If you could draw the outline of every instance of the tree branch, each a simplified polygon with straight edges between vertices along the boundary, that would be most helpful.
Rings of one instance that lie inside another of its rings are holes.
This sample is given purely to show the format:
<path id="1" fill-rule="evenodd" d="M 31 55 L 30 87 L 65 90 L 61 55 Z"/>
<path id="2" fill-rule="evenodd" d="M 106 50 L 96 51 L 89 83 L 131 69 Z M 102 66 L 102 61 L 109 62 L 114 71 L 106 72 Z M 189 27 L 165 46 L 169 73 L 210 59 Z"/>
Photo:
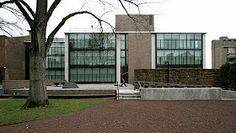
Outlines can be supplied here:
<path id="1" fill-rule="evenodd" d="M 22 17 L 24 16 L 22 14 L 19 10 L 7 5 L 3 5 L 5 6 L 2 6 L 2 8 L 9 12 L 11 12 L 15 17 L 19 19 L 24 19 Z"/>
<path id="2" fill-rule="evenodd" d="M 124 10 L 129 17 L 131 18 L 131 17 L 128 11 L 124 5 L 122 1 L 123 0 L 118 0 Z"/>
<path id="3" fill-rule="evenodd" d="M 6 20 L 0 17 L 0 31 L 2 31 L 6 33 L 11 36 L 12 36 L 11 32 L 13 32 L 17 29 L 21 29 L 21 27 L 17 25 L 17 22 L 9 22 Z"/>
<path id="4" fill-rule="evenodd" d="M 121 1 L 123 1 L 127 3 L 131 4 L 137 7 L 138 9 L 139 15 L 140 13 L 139 4 L 136 3 L 131 0 L 118 0 L 122 7 L 125 11 L 128 16 L 130 17 L 132 16 L 130 16 L 128 11 L 124 5 L 125 4 Z"/>
<path id="5" fill-rule="evenodd" d="M 13 0 L 11 1 L 15 2 L 16 5 L 22 13 L 25 18 L 30 26 L 31 28 L 33 25 L 33 21 L 27 12 L 18 0 Z"/>
<path id="6" fill-rule="evenodd" d="M 124 10 L 129 18 L 132 19 L 132 20 L 134 23 L 136 27 L 137 28 L 138 28 L 135 18 L 130 15 L 123 2 L 122 1 L 132 4 L 139 8 L 138 4 L 137 4 L 130 0 L 118 0 Z M 140 11 L 138 8 L 139 12 L 140 14 Z"/>
<path id="7" fill-rule="evenodd" d="M 53 12 L 59 4 L 61 1 L 62 0 L 55 0 L 50 7 L 47 13 L 46 21 L 47 20 L 48 21 L 51 16 Z"/>
<path id="8" fill-rule="evenodd" d="M 139 4 L 138 4 L 134 2 L 132 1 L 134 0 L 122 0 L 124 1 L 131 4 L 137 6 L 135 7 L 139 8 Z"/>
<path id="9" fill-rule="evenodd" d="M 8 4 L 13 4 L 14 2 L 10 0 L 8 1 L 0 2 L 0 9 L 3 5 Z"/>
<path id="10" fill-rule="evenodd" d="M 55 35 L 63 25 L 64 25 L 67 20 L 76 15 L 83 14 L 88 14 L 95 18 L 99 23 L 101 30 L 101 32 L 103 32 L 103 28 L 102 23 L 108 24 L 112 29 L 114 32 L 114 30 L 113 26 L 109 23 L 107 21 L 103 20 L 91 12 L 87 11 L 77 11 L 79 12 L 75 12 L 68 15 L 61 20 L 61 21 L 56 27 L 49 35 L 46 42 L 46 49 L 45 53 L 47 53 L 47 52 L 50 47 L 52 42 L 53 42 L 53 39 Z"/>
<path id="11" fill-rule="evenodd" d="M 23 0 L 20 0 L 20 1 L 27 9 L 31 14 L 33 18 L 35 18 L 35 14 L 31 7 Z"/>

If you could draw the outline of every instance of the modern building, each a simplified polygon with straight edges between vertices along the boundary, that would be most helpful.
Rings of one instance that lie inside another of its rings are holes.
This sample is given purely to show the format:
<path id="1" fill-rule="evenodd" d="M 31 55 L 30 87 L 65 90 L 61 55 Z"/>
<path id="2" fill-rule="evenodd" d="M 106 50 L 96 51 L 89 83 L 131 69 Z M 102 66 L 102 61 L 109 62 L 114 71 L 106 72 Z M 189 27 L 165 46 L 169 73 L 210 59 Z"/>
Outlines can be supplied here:
<path id="1" fill-rule="evenodd" d="M 205 33 L 174 33 L 170 32 L 166 33 L 162 33 L 154 31 L 154 15 L 131 15 L 131 17 L 124 15 L 116 15 L 115 32 L 104 32 L 88 31 L 66 32 L 65 35 L 65 39 L 54 39 L 53 43 L 49 51 L 45 61 L 45 67 L 46 79 L 53 80 L 62 80 L 71 81 L 79 83 L 120 83 L 122 77 L 127 83 L 134 83 L 134 69 L 151 69 L 174 68 L 204 68 L 205 52 Z M 27 71 L 27 64 L 26 69 Z"/>
<path id="2" fill-rule="evenodd" d="M 66 80 L 71 81 L 82 83 L 103 83 L 110 82 L 115 83 L 116 81 L 116 51 L 115 34 L 111 33 L 66 33 L 65 50 L 65 73 L 66 71 L 65 76 Z"/>
<path id="3" fill-rule="evenodd" d="M 134 83 L 134 69 L 154 69 L 170 67 L 171 68 L 204 68 L 204 59 L 205 33 L 160 33 L 154 31 L 154 15 L 131 15 L 132 19 L 126 15 L 116 15 L 116 29 L 115 33 L 109 32 L 102 33 L 94 32 L 69 32 L 65 33 L 65 79 L 68 81 L 72 81 L 80 83 L 112 83 L 119 82 L 122 77 L 129 83 Z"/>
<path id="4" fill-rule="evenodd" d="M 227 37 L 220 37 L 219 40 L 213 40 L 212 43 L 212 68 L 214 69 L 218 69 L 224 64 L 227 62 L 231 62 L 236 61 L 236 39 L 231 39 Z"/>
<path id="5" fill-rule="evenodd" d="M 65 79 L 64 74 L 64 57 L 65 53 L 64 48 L 64 39 L 62 38 L 54 38 L 51 46 L 48 51 L 45 61 L 45 79 L 48 80 L 63 80 Z M 25 45 L 25 57 L 24 61 L 25 65 L 25 80 L 29 80 L 30 78 L 29 70 L 30 70 L 29 66 L 30 62 L 29 51 L 29 47 L 31 42 L 30 40 L 26 40 L 24 41 Z"/>
<path id="6" fill-rule="evenodd" d="M 45 75 L 47 80 L 64 80 L 64 62 L 64 39 L 62 38 L 54 38 L 53 42 L 47 54 L 47 56 L 45 62 Z"/>

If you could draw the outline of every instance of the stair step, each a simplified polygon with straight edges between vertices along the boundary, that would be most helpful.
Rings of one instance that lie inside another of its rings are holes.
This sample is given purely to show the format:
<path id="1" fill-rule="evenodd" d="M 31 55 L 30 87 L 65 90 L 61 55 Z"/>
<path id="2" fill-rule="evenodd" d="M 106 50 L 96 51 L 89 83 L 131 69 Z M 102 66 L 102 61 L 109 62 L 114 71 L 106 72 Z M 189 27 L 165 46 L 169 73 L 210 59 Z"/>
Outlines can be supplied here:
<path id="1" fill-rule="evenodd" d="M 119 96 L 119 99 L 140 99 L 142 97 L 138 96 Z"/>
<path id="2" fill-rule="evenodd" d="M 116 96 L 118 96 L 117 99 L 121 100 L 125 100 L 134 99 L 132 100 L 136 99 L 139 100 L 137 99 L 141 99 L 140 92 L 137 90 L 129 89 L 131 90 L 127 89 L 120 89 L 118 92 L 120 93 Z"/>
<path id="3" fill-rule="evenodd" d="M 140 95 L 118 95 L 121 97 L 140 97 Z"/>
<path id="4" fill-rule="evenodd" d="M 138 98 L 132 97 L 134 98 L 123 98 L 119 97 L 119 100 L 140 100 L 142 98 L 136 97 Z"/>
<path id="5" fill-rule="evenodd" d="M 126 100 L 131 99 L 135 100 L 133 99 L 141 99 L 141 96 L 140 95 L 136 95 L 132 94 L 134 95 L 119 95 L 119 97 L 117 98 L 121 99 L 125 99 Z"/>
<path id="6" fill-rule="evenodd" d="M 119 95 L 141 95 L 138 93 L 119 93 Z"/>

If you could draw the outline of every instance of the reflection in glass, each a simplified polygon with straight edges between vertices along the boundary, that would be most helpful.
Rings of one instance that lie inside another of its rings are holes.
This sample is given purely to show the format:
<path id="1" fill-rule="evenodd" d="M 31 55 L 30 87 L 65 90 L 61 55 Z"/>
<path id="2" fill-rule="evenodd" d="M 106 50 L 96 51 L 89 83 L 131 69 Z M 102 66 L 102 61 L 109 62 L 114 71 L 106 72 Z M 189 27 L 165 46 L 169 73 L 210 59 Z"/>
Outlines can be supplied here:
<path id="1" fill-rule="evenodd" d="M 165 67 L 164 62 L 168 61 L 170 65 L 170 67 L 197 67 L 202 67 L 202 58 L 201 54 L 202 50 L 202 34 L 200 33 L 157 33 L 156 36 L 156 67 Z"/>
<path id="2" fill-rule="evenodd" d="M 45 60 L 45 78 L 48 80 L 64 80 L 64 44 L 63 40 L 59 42 L 58 41 L 54 41 L 48 51 L 47 56 Z"/>
<path id="3" fill-rule="evenodd" d="M 70 57 L 69 68 L 70 81 L 79 82 L 115 82 L 115 36 L 114 34 L 106 33 L 90 33 L 82 34 L 78 33 L 80 34 L 69 34 L 69 42 L 78 42 L 78 47 L 74 47 L 74 45 L 70 43 L 69 52 Z"/>

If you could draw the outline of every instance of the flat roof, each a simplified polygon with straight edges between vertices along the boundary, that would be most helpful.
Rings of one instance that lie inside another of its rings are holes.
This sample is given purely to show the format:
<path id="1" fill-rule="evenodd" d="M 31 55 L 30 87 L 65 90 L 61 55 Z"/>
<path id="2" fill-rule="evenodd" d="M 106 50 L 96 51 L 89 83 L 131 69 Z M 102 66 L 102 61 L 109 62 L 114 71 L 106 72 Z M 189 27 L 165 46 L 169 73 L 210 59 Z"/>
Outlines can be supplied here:
<path id="1" fill-rule="evenodd" d="M 93 31 L 73 31 L 71 32 L 65 32 L 65 34 L 77 34 L 81 33 L 79 34 L 94 33 L 112 33 L 117 34 L 122 33 L 126 34 L 124 33 L 144 33 L 159 34 L 208 34 L 205 32 L 160 32 L 146 31 L 121 31 L 111 32 L 105 31 L 101 32 L 95 31 L 91 32 Z"/>

